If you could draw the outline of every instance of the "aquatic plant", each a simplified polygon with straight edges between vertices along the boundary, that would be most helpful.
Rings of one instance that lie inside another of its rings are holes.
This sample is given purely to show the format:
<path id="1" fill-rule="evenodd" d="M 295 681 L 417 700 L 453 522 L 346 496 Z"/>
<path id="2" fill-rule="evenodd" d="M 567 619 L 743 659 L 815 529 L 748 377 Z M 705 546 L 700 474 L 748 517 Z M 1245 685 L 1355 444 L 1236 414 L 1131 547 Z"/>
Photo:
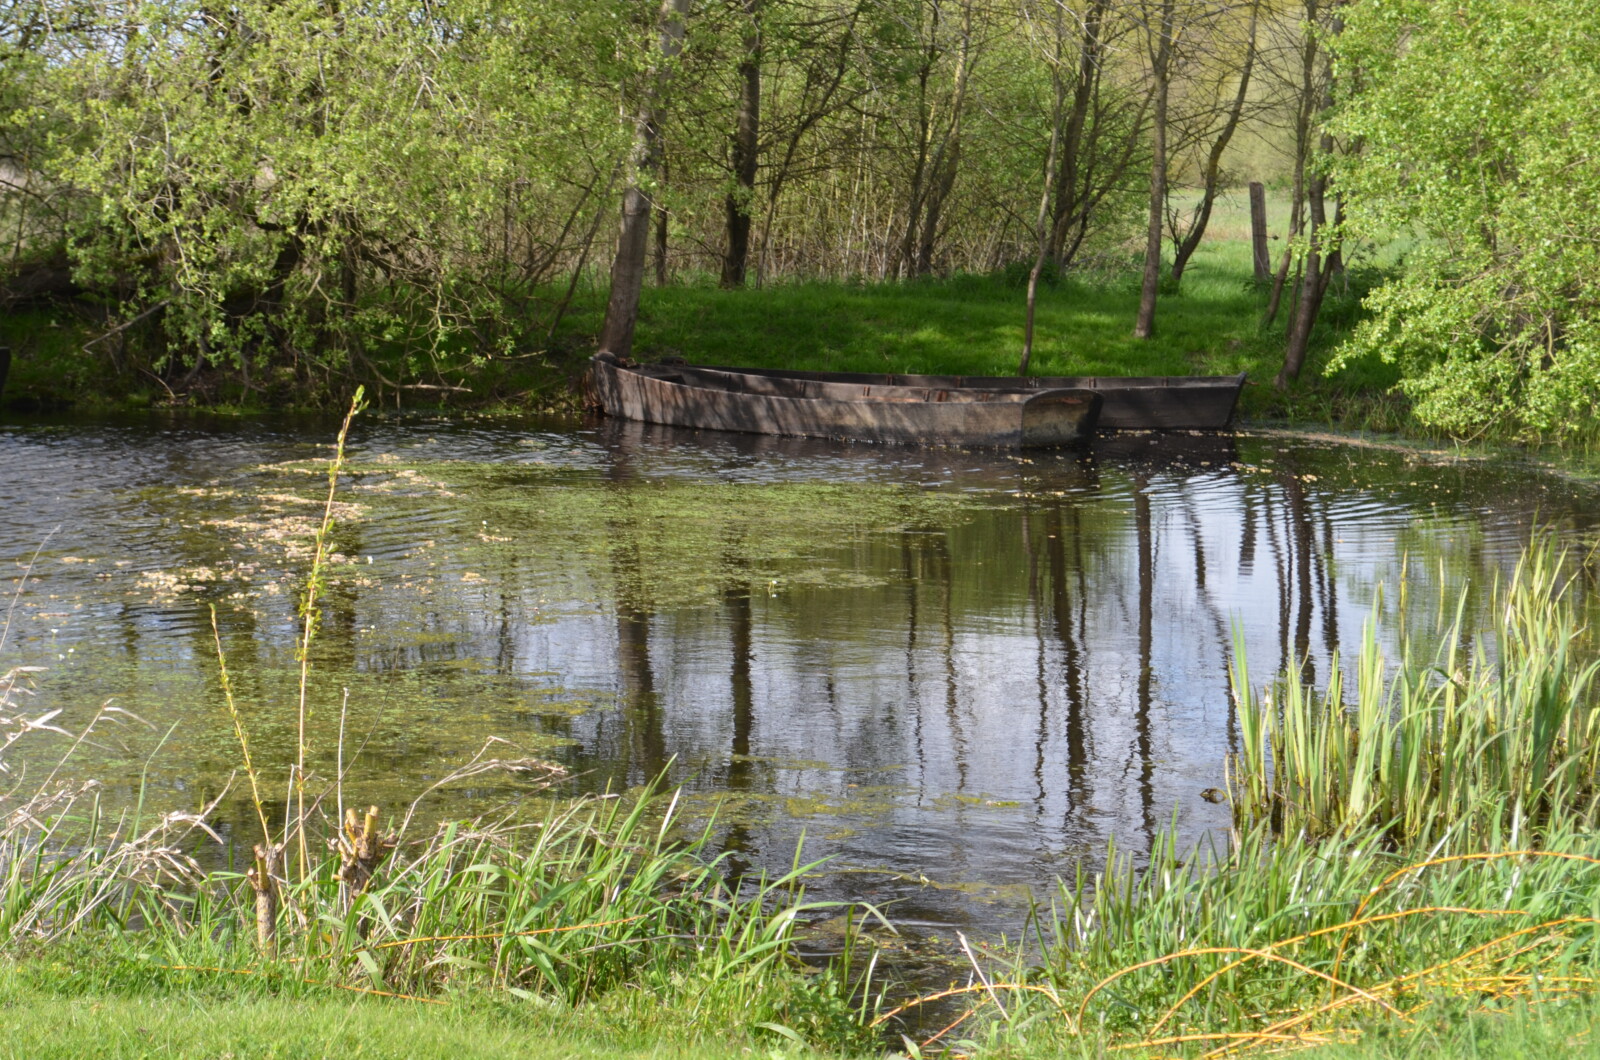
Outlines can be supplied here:
<path id="1" fill-rule="evenodd" d="M 1595 701 L 1596 649 L 1572 593 L 1576 562 L 1545 541 L 1532 545 L 1496 596 L 1490 636 L 1469 641 L 1458 612 L 1425 666 L 1407 645 L 1387 664 L 1374 625 L 1367 628 L 1350 697 L 1338 666 L 1320 693 L 1291 670 L 1260 691 L 1251 682 L 1241 647 L 1232 680 L 1244 747 L 1230 764 L 1231 843 L 1179 853 L 1175 829 L 1159 838 L 1142 869 L 1113 847 L 1102 872 L 1063 882 L 1050 909 L 1037 909 L 1029 936 L 993 970 L 973 962 L 973 981 L 931 997 L 968 999 L 965 1014 L 922 1046 L 951 1038 L 959 1025 L 988 1027 L 972 1037 L 1010 1050 L 1048 1043 L 1224 1053 L 1352 1041 L 1374 1025 L 1403 1036 L 1430 1021 L 1594 994 L 1600 982 L 1600 837 L 1595 831 L 1600 765 L 1600 710 Z"/>
<path id="2" fill-rule="evenodd" d="M 1368 622 L 1355 669 L 1357 686 L 1351 699 L 1337 659 L 1326 687 L 1319 692 L 1287 674 L 1264 691 L 1252 687 L 1241 648 L 1236 648 L 1233 681 L 1243 749 L 1230 764 L 1230 785 L 1236 826 L 1267 820 L 1282 834 L 1317 838 L 1381 827 L 1395 844 L 1428 844 L 1450 832 L 1486 833 L 1515 817 L 1536 829 L 1594 826 L 1600 805 L 1600 708 L 1595 685 L 1600 666 L 1590 629 L 1580 621 L 1571 594 L 1571 561 L 1546 540 L 1525 551 L 1508 583 L 1495 588 L 1492 631 L 1483 643 L 1467 639 L 1459 611 L 1430 658 L 1420 662 L 1405 640 L 1393 665 L 1385 660 L 1374 623 Z"/>

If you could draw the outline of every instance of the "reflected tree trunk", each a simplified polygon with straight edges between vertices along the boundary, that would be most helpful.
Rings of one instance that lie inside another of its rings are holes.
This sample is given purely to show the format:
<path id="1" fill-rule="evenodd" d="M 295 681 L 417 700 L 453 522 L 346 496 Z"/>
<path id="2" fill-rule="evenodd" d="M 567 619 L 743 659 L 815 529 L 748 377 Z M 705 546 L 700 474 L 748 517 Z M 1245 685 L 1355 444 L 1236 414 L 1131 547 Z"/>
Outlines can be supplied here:
<path id="1" fill-rule="evenodd" d="M 1061 654 L 1061 681 L 1066 700 L 1065 735 L 1069 810 L 1081 810 L 1089 805 L 1089 740 L 1083 653 L 1080 647 L 1081 639 L 1074 627 L 1074 595 L 1069 589 L 1069 573 L 1075 573 L 1078 581 L 1076 597 L 1080 629 L 1085 616 L 1086 588 L 1083 584 L 1082 536 L 1077 506 L 1069 508 L 1070 521 L 1064 517 L 1061 507 L 1057 506 L 1050 510 L 1049 527 L 1052 533 L 1047 545 L 1054 630 Z M 1073 559 L 1068 561 L 1065 539 L 1070 534 L 1073 545 Z"/>
<path id="2" fill-rule="evenodd" d="M 756 786 L 754 764 L 751 760 L 754 718 L 753 665 L 753 625 L 749 583 L 747 579 L 724 592 L 724 606 L 728 614 L 731 651 L 729 681 L 732 708 L 730 758 L 726 776 L 726 789 L 735 792 L 751 792 Z M 752 867 L 748 859 L 752 846 L 750 831 L 746 823 L 735 815 L 723 841 L 730 877 L 739 880 L 751 874 Z"/>
<path id="3" fill-rule="evenodd" d="M 1154 532 L 1147 476 L 1135 475 L 1134 481 L 1135 519 L 1138 560 L 1138 672 L 1135 723 L 1135 753 L 1138 759 L 1138 788 L 1148 849 L 1153 849 L 1158 825 L 1155 812 L 1153 724 L 1151 715 L 1153 703 L 1153 605 L 1155 574 Z"/>

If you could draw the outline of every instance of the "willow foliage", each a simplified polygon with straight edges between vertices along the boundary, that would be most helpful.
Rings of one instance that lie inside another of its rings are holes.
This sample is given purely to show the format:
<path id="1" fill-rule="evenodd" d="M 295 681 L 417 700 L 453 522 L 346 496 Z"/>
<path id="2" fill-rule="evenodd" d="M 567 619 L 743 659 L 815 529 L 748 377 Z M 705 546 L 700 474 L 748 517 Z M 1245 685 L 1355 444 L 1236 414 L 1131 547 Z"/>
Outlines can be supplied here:
<path id="1" fill-rule="evenodd" d="M 1343 360 L 1373 354 L 1399 363 L 1420 419 L 1456 434 L 1472 434 L 1493 426 L 1530 438 L 1559 437 L 1600 417 L 1600 155 L 1600 112 L 1594 105 L 1594 86 L 1600 78 L 1600 9 L 1580 0 L 1370 0 L 1352 5 L 1338 48 L 1345 101 L 1332 120 L 1334 132 L 1359 148 L 1337 162 L 1336 180 L 1358 231 L 1415 235 L 1419 241 L 1401 273 L 1367 299 L 1372 316 L 1341 350 Z"/>
<path id="2" fill-rule="evenodd" d="M 46 171 L 78 196 L 67 244 L 81 284 L 116 295 L 121 320 L 148 312 L 157 321 L 169 351 L 239 368 L 305 372 L 340 367 L 378 344 L 406 351 L 417 374 L 440 373 L 453 347 L 488 356 L 512 343 L 522 294 L 546 274 L 563 241 L 562 217 L 587 204 L 596 209 L 628 140 L 617 97 L 633 74 L 634 5 L 608 0 L 458 0 L 432 5 L 335 4 L 314 0 L 243 0 L 224 6 L 192 0 L 164 0 L 90 18 L 93 40 L 58 34 L 34 92 L 60 127 Z"/>

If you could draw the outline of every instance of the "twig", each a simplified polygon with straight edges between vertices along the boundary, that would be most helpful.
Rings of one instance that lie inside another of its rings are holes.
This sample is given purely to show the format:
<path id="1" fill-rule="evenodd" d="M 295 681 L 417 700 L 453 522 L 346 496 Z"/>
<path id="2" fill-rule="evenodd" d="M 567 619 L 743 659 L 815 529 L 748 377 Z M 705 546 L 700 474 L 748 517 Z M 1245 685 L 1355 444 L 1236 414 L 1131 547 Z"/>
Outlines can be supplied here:
<path id="1" fill-rule="evenodd" d="M 130 319 L 82 345 L 82 351 L 88 352 L 89 348 L 123 331 L 164 308 L 170 304 L 170 299 L 164 299 Z"/>

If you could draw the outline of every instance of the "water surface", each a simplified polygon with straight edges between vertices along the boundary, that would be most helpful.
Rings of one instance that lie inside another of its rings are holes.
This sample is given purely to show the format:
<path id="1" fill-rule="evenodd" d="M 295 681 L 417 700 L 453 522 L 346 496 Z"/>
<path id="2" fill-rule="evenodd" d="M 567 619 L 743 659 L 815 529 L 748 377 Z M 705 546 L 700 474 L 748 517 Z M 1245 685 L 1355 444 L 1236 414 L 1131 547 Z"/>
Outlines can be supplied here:
<path id="1" fill-rule="evenodd" d="M 1137 856 L 1173 819 L 1191 840 L 1226 825 L 1226 807 L 1203 800 L 1239 740 L 1227 682 L 1238 640 L 1259 680 L 1288 665 L 1317 680 L 1379 611 L 1391 646 L 1402 623 L 1426 630 L 1466 592 L 1469 620 L 1538 524 L 1587 543 L 1600 516 L 1595 489 L 1515 462 L 1469 461 L 1427 451 L 1277 436 L 1118 436 L 1086 452 L 1015 454 L 893 448 L 688 432 L 636 425 L 366 418 L 351 434 L 351 471 L 338 490 L 333 562 L 312 661 L 312 764 L 326 778 L 345 766 L 347 797 L 394 813 L 493 739 L 495 757 L 543 756 L 574 771 L 566 791 L 635 787 L 664 771 L 689 793 L 694 815 L 718 814 L 717 841 L 738 868 L 787 869 L 803 836 L 806 856 L 832 858 L 815 892 L 882 902 L 925 932 L 1002 929 L 1057 876 L 1096 865 L 1109 837 Z M 256 761 L 280 779 L 296 745 L 296 608 L 326 490 L 329 423 L 0 424 L 0 557 L 8 566 L 9 625 L 0 665 L 45 665 L 29 709 L 64 707 L 69 728 L 109 701 L 148 721 L 107 730 L 69 770 L 99 777 L 119 799 L 194 810 L 225 790 L 241 761 L 219 686 L 212 608 Z M 429 796 L 429 813 L 539 812 L 539 796 L 515 775 L 487 774 Z M 217 809 L 224 836 L 254 841 L 241 783 Z M 33 768 L 59 752 L 37 742 Z"/>

